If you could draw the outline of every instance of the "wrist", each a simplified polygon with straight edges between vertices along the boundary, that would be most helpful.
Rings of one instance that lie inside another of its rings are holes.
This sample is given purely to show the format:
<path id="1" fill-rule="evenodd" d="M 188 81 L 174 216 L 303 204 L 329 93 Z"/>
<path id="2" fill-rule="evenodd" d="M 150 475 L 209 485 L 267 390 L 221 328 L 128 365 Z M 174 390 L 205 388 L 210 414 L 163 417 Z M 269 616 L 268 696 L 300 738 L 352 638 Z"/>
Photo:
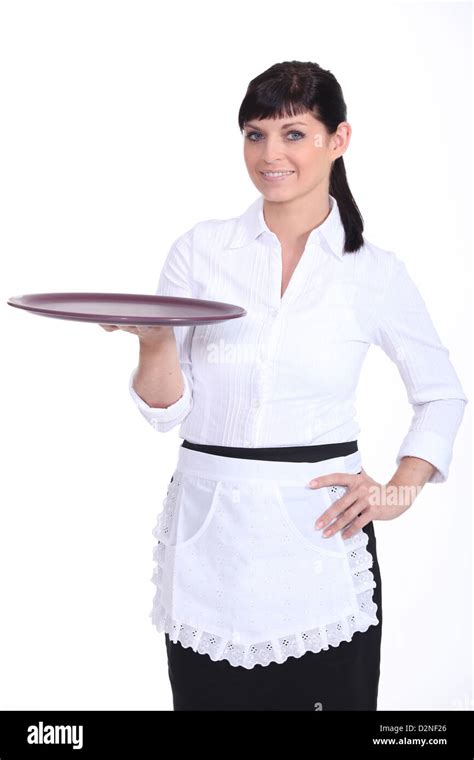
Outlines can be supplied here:
<path id="1" fill-rule="evenodd" d="M 139 336 L 139 346 L 140 354 L 152 354 L 161 351 L 163 347 L 166 347 L 175 344 L 175 335 L 171 327 L 170 330 L 148 338 L 142 335 Z"/>
<path id="2" fill-rule="evenodd" d="M 430 462 L 421 458 L 412 456 L 404 456 L 401 459 L 397 470 L 392 477 L 387 485 L 406 485 L 423 487 L 436 469 Z"/>

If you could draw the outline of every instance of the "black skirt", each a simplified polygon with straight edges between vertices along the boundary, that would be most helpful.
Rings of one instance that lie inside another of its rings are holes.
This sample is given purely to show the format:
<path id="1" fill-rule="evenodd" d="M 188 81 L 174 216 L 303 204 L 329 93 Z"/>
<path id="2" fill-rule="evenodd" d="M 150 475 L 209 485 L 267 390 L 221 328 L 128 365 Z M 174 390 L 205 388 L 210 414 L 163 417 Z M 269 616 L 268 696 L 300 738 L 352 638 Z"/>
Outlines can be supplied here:
<path id="1" fill-rule="evenodd" d="M 368 535 L 367 549 L 373 557 L 372 571 L 375 583 L 373 600 L 377 605 L 377 617 L 380 625 L 372 625 L 364 632 L 355 632 L 350 640 L 316 653 L 308 652 L 298 658 L 290 657 L 282 663 L 272 662 L 265 666 L 258 664 L 250 669 L 232 665 L 226 660 L 214 661 L 206 654 L 201 654 L 170 640 L 169 635 L 165 633 L 169 677 L 172 691 L 174 711 L 293 711 L 362 710 L 373 711 L 377 709 L 382 627 L 382 609 L 381 580 L 373 522 L 369 522 L 363 529 Z M 357 450 L 357 442 L 294 447 L 259 448 L 251 449 L 196 444 L 184 440 L 182 446 L 216 455 L 279 461 L 315 462 L 352 453 Z"/>

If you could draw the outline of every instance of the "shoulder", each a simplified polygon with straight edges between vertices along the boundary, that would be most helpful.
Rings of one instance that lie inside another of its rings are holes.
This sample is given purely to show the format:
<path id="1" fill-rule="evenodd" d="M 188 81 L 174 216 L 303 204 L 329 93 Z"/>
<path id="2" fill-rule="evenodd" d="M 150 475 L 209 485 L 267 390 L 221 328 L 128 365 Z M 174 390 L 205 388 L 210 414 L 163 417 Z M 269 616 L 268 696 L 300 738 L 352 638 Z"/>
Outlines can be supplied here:
<path id="1" fill-rule="evenodd" d="M 180 244 L 191 248 L 197 251 L 207 250 L 209 254 L 209 247 L 212 246 L 212 250 L 219 248 L 224 248 L 231 242 L 239 220 L 238 216 L 225 219 L 217 218 L 206 219 L 198 222 L 188 229 L 175 240 L 175 244 Z"/>
<path id="2" fill-rule="evenodd" d="M 197 222 L 182 233 L 171 245 L 166 265 L 184 272 L 188 281 L 192 281 L 194 297 L 205 298 L 208 291 L 208 286 L 215 274 L 216 261 L 227 261 L 220 254 L 231 244 L 238 218 L 238 217 L 227 219 L 210 218 Z"/>
<path id="3" fill-rule="evenodd" d="M 391 249 L 387 249 L 375 244 L 364 236 L 364 243 L 363 245 L 356 255 L 360 255 L 361 262 L 364 266 L 390 270 L 396 267 L 397 263 L 402 261 L 397 252 Z"/>
<path id="4" fill-rule="evenodd" d="M 364 235 L 364 243 L 360 249 L 355 253 L 348 253 L 344 254 L 344 259 L 347 259 L 349 266 L 353 269 L 354 273 L 367 280 L 382 287 L 390 282 L 400 271 L 405 269 L 406 266 L 404 261 L 396 251 L 384 248 L 370 241 Z"/>

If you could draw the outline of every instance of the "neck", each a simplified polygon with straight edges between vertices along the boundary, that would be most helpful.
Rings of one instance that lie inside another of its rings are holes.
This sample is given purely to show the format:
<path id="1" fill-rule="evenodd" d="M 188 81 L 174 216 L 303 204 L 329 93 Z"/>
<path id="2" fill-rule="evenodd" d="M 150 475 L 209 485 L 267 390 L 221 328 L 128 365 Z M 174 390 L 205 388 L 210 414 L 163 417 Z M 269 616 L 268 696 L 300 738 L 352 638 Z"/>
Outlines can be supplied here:
<path id="1" fill-rule="evenodd" d="M 282 242 L 294 242 L 308 236 L 312 230 L 321 225 L 331 212 L 328 189 L 322 191 L 318 187 L 315 191 L 288 201 L 270 201 L 264 198 L 263 212 L 266 225 L 278 238 Z"/>

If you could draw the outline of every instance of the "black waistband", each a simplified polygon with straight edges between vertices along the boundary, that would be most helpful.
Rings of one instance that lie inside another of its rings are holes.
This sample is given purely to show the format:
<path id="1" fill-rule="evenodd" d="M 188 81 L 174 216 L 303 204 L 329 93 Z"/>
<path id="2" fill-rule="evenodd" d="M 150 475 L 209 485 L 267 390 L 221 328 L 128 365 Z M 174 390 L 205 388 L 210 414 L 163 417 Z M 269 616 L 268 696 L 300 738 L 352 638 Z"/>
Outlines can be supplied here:
<path id="1" fill-rule="evenodd" d="M 344 442 L 303 446 L 273 447 L 255 448 L 245 448 L 208 445 L 191 442 L 183 439 L 182 447 L 220 456 L 227 456 L 247 459 L 294 462 L 316 462 L 352 454 L 358 450 L 357 441 Z"/>

